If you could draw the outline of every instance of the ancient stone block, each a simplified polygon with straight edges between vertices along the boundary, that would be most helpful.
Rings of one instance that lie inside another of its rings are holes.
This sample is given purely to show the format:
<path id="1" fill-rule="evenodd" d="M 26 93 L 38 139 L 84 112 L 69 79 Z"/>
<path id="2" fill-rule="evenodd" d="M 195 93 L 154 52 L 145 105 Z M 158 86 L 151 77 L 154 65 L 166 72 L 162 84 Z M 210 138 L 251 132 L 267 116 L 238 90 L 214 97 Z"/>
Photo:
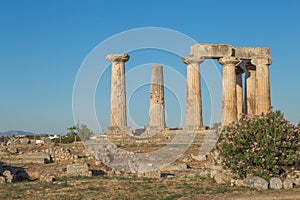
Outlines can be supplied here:
<path id="1" fill-rule="evenodd" d="M 259 190 L 267 190 L 268 188 L 268 182 L 264 179 L 257 176 L 251 176 L 247 177 L 244 181 L 243 185 L 248 187 L 255 188 Z"/>
<path id="2" fill-rule="evenodd" d="M 223 172 L 225 171 L 220 172 L 222 171 L 217 171 L 214 175 L 214 179 L 217 183 L 218 184 L 228 184 L 230 183 L 232 178 L 232 174 L 231 173 Z"/>
<path id="3" fill-rule="evenodd" d="M 194 44 L 196 45 L 192 45 L 190 50 L 192 56 L 199 56 L 207 58 L 219 58 L 223 57 L 232 56 L 233 52 L 233 48 L 231 45 L 221 44 Z"/>
<path id="4" fill-rule="evenodd" d="M 6 182 L 12 183 L 13 182 L 15 182 L 16 178 L 15 174 L 12 172 L 8 170 L 5 170 L 3 173 L 4 178 L 5 176 Z"/>
<path id="5" fill-rule="evenodd" d="M 232 179 L 231 181 L 231 185 L 234 186 L 238 186 L 239 187 L 243 186 L 244 182 L 244 180 L 238 179 Z"/>
<path id="6" fill-rule="evenodd" d="M 56 178 L 55 175 L 51 174 L 41 174 L 41 176 L 39 178 L 40 181 L 49 183 L 54 182 Z"/>
<path id="7" fill-rule="evenodd" d="M 91 176 L 92 174 L 89 170 L 87 164 L 71 164 L 73 165 L 68 165 L 67 168 L 67 175 L 70 176 Z"/>
<path id="8" fill-rule="evenodd" d="M 277 190 L 282 188 L 283 184 L 282 186 L 282 181 L 278 178 L 273 177 L 273 178 L 270 179 L 270 188 L 273 189 Z"/>
<path id="9" fill-rule="evenodd" d="M 270 49 L 269 48 L 251 47 L 233 47 L 233 56 L 234 56 L 240 59 L 252 59 L 252 58 L 257 56 L 262 57 L 269 57 L 270 53 Z"/>
<path id="10" fill-rule="evenodd" d="M 289 189 L 293 188 L 293 183 L 291 179 L 287 178 L 283 181 L 283 188 L 285 189 Z"/>
<path id="11" fill-rule="evenodd" d="M 39 163 L 46 164 L 51 162 L 52 161 L 51 156 L 45 153 L 41 152 L 36 152 L 32 153 L 28 153 L 24 154 L 18 156 L 18 158 L 21 158 L 23 163 Z"/>

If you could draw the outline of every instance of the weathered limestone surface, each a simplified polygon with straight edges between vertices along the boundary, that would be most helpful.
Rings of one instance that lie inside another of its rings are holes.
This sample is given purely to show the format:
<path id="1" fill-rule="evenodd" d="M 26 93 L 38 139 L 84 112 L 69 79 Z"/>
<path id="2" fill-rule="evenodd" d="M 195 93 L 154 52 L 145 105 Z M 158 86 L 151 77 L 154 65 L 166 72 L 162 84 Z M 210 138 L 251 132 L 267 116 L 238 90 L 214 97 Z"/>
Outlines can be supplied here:
<path id="1" fill-rule="evenodd" d="M 31 152 L 33 153 L 29 153 L 14 155 L 10 155 L 1 157 L 1 161 L 10 164 L 16 164 L 33 163 L 37 163 L 46 164 L 52 162 L 52 160 L 51 156 L 45 153 L 41 152 Z"/>
<path id="2" fill-rule="evenodd" d="M 264 179 L 257 176 L 251 176 L 247 177 L 244 181 L 244 186 L 245 186 L 258 189 L 259 190 L 267 190 L 268 188 L 268 182 Z"/>
<path id="3" fill-rule="evenodd" d="M 68 148 L 60 147 L 51 147 L 51 148 L 43 150 L 41 150 L 47 154 L 51 155 L 52 160 L 55 162 L 62 162 L 68 160 L 75 160 L 76 158 L 77 157 L 73 154 L 72 149 Z"/>
<path id="4" fill-rule="evenodd" d="M 245 87 L 246 93 L 245 91 L 246 99 L 245 97 L 246 103 L 245 102 L 246 109 L 246 113 L 250 115 L 252 115 L 256 114 L 256 70 L 254 65 L 248 64 L 246 67 L 247 69 L 245 73 Z"/>
<path id="5" fill-rule="evenodd" d="M 281 179 L 274 177 L 273 176 L 270 180 L 270 189 L 276 189 L 274 190 L 282 189 L 283 185 Z"/>
<path id="6" fill-rule="evenodd" d="M 270 58 L 266 57 L 256 57 L 251 60 L 252 64 L 256 66 L 256 114 L 260 114 L 263 112 L 265 113 L 269 111 L 271 107 L 270 94 L 270 87 L 269 70 L 269 66 L 272 62 Z"/>
<path id="7" fill-rule="evenodd" d="M 286 189 L 292 189 L 293 187 L 293 183 L 291 179 L 287 178 L 283 181 L 283 188 Z"/>
<path id="8" fill-rule="evenodd" d="M 126 99 L 125 78 L 125 62 L 129 60 L 129 55 L 125 54 L 109 54 L 106 58 L 106 60 L 110 61 L 112 63 L 111 78 L 111 97 L 110 122 L 110 126 L 126 127 L 127 125 L 126 112 Z"/>
<path id="9" fill-rule="evenodd" d="M 263 56 L 265 57 L 270 55 L 270 50 L 269 48 L 253 47 L 233 47 L 233 50 L 234 56 L 240 59 L 251 59 L 258 56 Z"/>
<path id="10" fill-rule="evenodd" d="M 195 57 L 187 56 L 189 57 L 184 57 L 181 59 L 187 66 L 187 81 L 186 86 L 187 84 L 186 107 L 186 128 L 189 129 L 198 129 L 202 127 L 203 127 L 202 110 L 201 86 L 200 77 L 200 64 L 204 61 L 204 57 Z"/>
<path id="11" fill-rule="evenodd" d="M 150 129 L 154 128 L 159 130 L 165 126 L 165 112 L 164 97 L 164 93 L 163 72 L 163 66 L 161 65 L 156 64 L 152 65 L 152 70 L 150 88 L 150 121 L 149 123 Z"/>
<path id="12" fill-rule="evenodd" d="M 89 170 L 88 165 L 86 164 L 73 164 L 71 165 L 67 165 L 67 175 L 72 176 L 91 176 L 92 174 Z"/>
<path id="13" fill-rule="evenodd" d="M 55 181 L 56 180 L 56 176 L 52 174 L 41 174 L 39 178 L 40 181 L 50 183 Z"/>
<path id="14" fill-rule="evenodd" d="M 15 173 L 8 170 L 5 170 L 3 173 L 4 178 L 5 176 L 6 182 L 12 183 L 13 182 L 15 182 L 16 178 L 16 177 Z"/>
<path id="15" fill-rule="evenodd" d="M 233 50 L 232 52 L 233 47 L 231 45 L 221 44 L 194 44 L 196 45 L 192 45 L 190 50 L 191 56 L 198 56 L 206 58 L 218 58 L 232 56 Z"/>
<path id="16" fill-rule="evenodd" d="M 222 123 L 223 125 L 227 125 L 232 122 L 237 120 L 237 105 L 236 84 L 236 74 L 235 69 L 236 65 L 240 62 L 237 58 L 233 57 L 225 57 L 218 59 L 219 63 L 223 65 L 223 73 L 222 86 L 223 84 L 222 91 Z"/>

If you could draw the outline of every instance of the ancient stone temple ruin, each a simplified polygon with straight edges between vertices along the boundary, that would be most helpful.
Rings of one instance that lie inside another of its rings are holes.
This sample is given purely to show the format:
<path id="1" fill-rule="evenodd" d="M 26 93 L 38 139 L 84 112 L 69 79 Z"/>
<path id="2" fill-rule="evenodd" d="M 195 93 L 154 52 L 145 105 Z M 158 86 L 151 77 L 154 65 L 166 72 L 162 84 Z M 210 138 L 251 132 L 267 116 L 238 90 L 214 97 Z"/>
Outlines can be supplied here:
<path id="1" fill-rule="evenodd" d="M 269 66 L 271 64 L 270 49 L 268 48 L 246 47 L 237 47 L 229 45 L 209 44 L 196 44 L 190 47 L 190 56 L 181 60 L 188 65 L 192 65 L 198 70 L 188 71 L 187 80 L 188 78 L 190 73 L 201 73 L 198 69 L 200 64 L 203 62 L 203 59 L 218 59 L 218 61 L 222 66 L 222 86 L 222 124 L 226 125 L 233 121 L 237 121 L 241 113 L 252 114 L 259 114 L 263 112 L 267 112 L 271 107 L 270 94 L 270 89 Z M 194 95 L 198 98 L 201 98 L 201 93 L 200 89 L 193 89 L 195 87 L 187 85 L 187 90 L 193 90 L 187 93 L 187 100 L 195 97 L 191 97 L 188 95 Z M 187 115 L 198 116 L 201 111 L 198 111 L 187 105 Z M 242 73 L 246 73 L 245 88 L 245 92 L 243 94 Z M 200 109 L 201 109 L 201 100 L 198 100 Z M 191 116 L 187 116 L 187 120 L 189 120 Z M 190 120 L 186 122 L 190 125 Z M 196 80 L 200 82 L 199 78 Z"/>
<path id="2" fill-rule="evenodd" d="M 185 130 L 199 130 L 203 129 L 201 90 L 200 67 L 201 63 L 206 59 L 217 59 L 222 66 L 222 125 L 227 125 L 230 123 L 238 120 L 241 113 L 250 114 L 258 114 L 269 111 L 271 107 L 270 90 L 269 65 L 271 64 L 270 49 L 257 47 L 243 47 L 220 44 L 196 44 L 191 46 L 190 51 L 190 55 L 182 58 L 181 61 L 187 65 L 186 90 L 186 119 Z M 105 58 L 112 63 L 111 84 L 111 98 L 110 121 L 110 127 L 126 128 L 127 124 L 126 117 L 125 69 L 125 62 L 129 60 L 129 55 L 125 54 L 110 54 Z M 160 65 L 153 65 L 150 88 L 150 118 L 149 127 L 158 127 L 160 128 L 165 126 L 165 115 L 163 75 L 163 67 Z M 242 74 L 245 73 L 245 79 L 243 85 Z"/>

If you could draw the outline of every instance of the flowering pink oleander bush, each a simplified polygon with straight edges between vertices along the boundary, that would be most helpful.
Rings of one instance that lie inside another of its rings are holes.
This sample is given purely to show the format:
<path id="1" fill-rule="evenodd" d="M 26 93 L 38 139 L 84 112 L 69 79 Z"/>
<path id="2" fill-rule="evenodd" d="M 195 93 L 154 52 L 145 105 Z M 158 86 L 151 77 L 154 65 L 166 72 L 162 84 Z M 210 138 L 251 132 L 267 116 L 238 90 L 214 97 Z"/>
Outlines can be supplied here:
<path id="1" fill-rule="evenodd" d="M 280 176 L 284 174 L 292 167 L 298 167 L 300 163 L 300 140 L 299 127 L 295 126 L 285 119 L 280 111 L 270 111 L 265 114 L 257 115 L 253 116 L 243 115 L 239 121 L 223 128 L 222 132 L 216 147 L 220 154 L 221 161 L 225 168 L 229 168 L 235 174 L 240 178 L 244 178 L 248 174 L 256 175 L 268 179 L 274 176 Z"/>

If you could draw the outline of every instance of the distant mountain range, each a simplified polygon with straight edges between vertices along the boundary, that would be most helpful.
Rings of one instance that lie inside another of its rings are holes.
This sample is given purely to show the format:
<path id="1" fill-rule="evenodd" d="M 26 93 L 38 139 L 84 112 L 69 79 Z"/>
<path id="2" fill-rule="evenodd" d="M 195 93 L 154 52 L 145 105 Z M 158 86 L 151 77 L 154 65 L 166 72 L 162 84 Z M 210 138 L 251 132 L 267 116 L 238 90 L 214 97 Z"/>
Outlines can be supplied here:
<path id="1" fill-rule="evenodd" d="M 17 130 L 9 130 L 11 131 L 1 132 L 0 131 L 0 136 L 4 136 L 8 137 L 6 136 L 10 137 L 14 135 L 16 136 L 19 135 L 40 135 L 38 134 L 32 133 L 32 132 Z"/>

